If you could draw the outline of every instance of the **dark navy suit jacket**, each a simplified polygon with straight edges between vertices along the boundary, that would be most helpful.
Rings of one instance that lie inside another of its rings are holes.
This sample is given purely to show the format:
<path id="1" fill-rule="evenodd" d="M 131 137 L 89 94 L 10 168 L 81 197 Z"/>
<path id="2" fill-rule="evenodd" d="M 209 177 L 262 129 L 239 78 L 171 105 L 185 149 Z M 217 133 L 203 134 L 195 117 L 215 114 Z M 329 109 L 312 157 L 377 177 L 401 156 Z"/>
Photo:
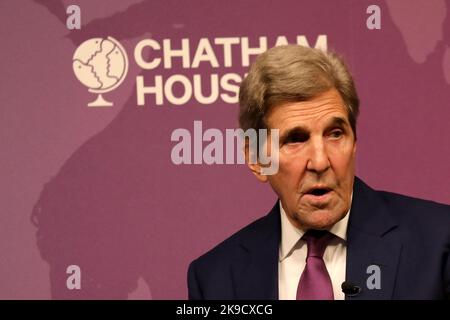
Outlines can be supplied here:
<path id="1" fill-rule="evenodd" d="M 362 288 L 361 294 L 346 299 L 450 299 L 450 206 L 372 189 L 355 176 L 353 197 L 347 233 L 347 245 L 346 280 Z M 279 206 L 278 202 L 268 215 L 250 224 L 190 264 L 188 274 L 189 299 L 278 299 L 278 262 L 281 231 Z M 366 284 L 373 271 L 366 269 L 372 264 L 380 267 L 380 288 L 369 289 Z"/>

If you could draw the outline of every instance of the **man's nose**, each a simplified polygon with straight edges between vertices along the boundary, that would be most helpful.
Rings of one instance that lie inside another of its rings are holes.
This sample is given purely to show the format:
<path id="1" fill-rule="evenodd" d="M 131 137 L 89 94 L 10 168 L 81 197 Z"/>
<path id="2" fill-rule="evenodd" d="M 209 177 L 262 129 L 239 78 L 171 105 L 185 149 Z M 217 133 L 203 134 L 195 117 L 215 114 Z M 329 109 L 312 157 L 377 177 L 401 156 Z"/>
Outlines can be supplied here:
<path id="1" fill-rule="evenodd" d="M 311 141 L 310 148 L 308 155 L 307 170 L 312 171 L 318 174 L 322 174 L 330 167 L 330 163 L 328 155 L 325 144 L 322 138 L 318 138 Z"/>

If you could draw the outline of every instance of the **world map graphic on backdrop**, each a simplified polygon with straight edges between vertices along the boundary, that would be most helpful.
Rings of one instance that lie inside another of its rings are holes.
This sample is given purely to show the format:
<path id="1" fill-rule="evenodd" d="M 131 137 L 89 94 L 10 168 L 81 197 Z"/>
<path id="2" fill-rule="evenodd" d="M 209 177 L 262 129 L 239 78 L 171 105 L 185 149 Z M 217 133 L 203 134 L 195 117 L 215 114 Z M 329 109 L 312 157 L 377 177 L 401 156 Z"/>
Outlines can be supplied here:
<path id="1" fill-rule="evenodd" d="M 417 1 L 399 0 L 401 1 L 387 1 L 386 3 L 394 23 L 399 29 L 410 57 L 413 61 L 419 64 L 424 63 L 429 56 L 436 50 L 439 43 L 444 40 L 444 24 L 445 20 L 448 15 L 448 10 L 447 5 L 444 0 L 440 0 L 433 3 L 433 6 L 429 6 L 426 1 L 421 0 Z M 445 52 L 442 58 L 442 69 L 445 75 L 447 83 L 450 85 L 450 69 L 448 66 L 448 61 L 450 53 L 450 44 L 445 42 Z M 420 17 L 422 23 L 417 23 L 417 20 L 411 17 Z"/>

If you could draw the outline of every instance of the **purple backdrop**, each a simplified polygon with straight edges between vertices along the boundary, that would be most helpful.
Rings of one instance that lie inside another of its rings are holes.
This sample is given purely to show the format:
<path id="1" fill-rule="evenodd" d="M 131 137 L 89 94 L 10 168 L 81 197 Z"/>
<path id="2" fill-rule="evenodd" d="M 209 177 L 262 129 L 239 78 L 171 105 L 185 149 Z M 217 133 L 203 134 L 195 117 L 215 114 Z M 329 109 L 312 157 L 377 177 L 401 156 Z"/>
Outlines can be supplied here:
<path id="1" fill-rule="evenodd" d="M 82 30 L 67 30 L 66 7 L 74 1 L 37 0 L 33 1 L 1 1 L 0 6 L 1 71 L 0 90 L 0 298 L 71 299 L 75 298 L 162 299 L 187 298 L 186 271 L 189 262 L 240 228 L 268 211 L 276 199 L 269 186 L 258 183 L 244 165 L 173 165 L 170 156 L 174 143 L 169 138 L 175 128 L 193 129 L 193 120 L 203 120 L 203 128 L 236 128 L 237 104 L 226 103 L 219 99 L 214 104 L 202 105 L 193 99 L 182 105 L 155 105 L 153 95 L 139 108 L 136 102 L 136 76 L 141 74 L 149 86 L 157 74 L 165 78 L 178 74 L 191 78 L 196 74 L 203 75 L 205 95 L 210 89 L 209 74 L 243 73 L 248 69 L 239 60 L 239 45 L 233 48 L 233 66 L 224 67 L 222 50 L 216 52 L 220 65 L 217 69 L 203 62 L 198 69 L 183 68 L 178 57 L 170 69 L 141 70 L 132 55 L 138 41 L 151 38 L 160 43 L 166 38 L 179 48 L 184 37 L 190 40 L 192 56 L 200 38 L 248 37 L 252 47 L 257 46 L 259 36 L 267 37 L 270 47 L 281 34 L 294 43 L 297 35 L 304 35 L 312 47 L 319 35 L 326 35 L 328 48 L 343 53 L 354 75 L 361 101 L 361 114 L 358 125 L 357 174 L 373 187 L 450 204 L 450 144 L 447 137 L 450 120 L 450 4 L 444 0 L 340 1 L 207 1 L 143 0 L 76 1 L 81 9 Z M 76 48 L 88 38 L 113 36 L 126 48 L 130 69 L 122 86 L 104 96 L 115 103 L 112 108 L 90 108 L 85 105 L 95 97 L 76 78 L 72 70 L 72 57 Z M 381 30 L 369 30 L 366 25 L 368 5 L 377 4 L 381 10 Z M 81 268 L 81 290 L 68 290 L 66 267 L 74 264 Z M 145 51 L 147 59 L 156 52 Z"/>

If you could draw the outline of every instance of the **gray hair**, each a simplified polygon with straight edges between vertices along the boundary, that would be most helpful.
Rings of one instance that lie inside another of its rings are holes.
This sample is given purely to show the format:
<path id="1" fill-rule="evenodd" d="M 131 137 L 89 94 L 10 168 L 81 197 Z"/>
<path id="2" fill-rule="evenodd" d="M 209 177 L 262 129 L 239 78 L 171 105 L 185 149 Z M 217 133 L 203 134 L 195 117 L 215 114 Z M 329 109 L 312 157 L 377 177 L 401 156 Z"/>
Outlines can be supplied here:
<path id="1" fill-rule="evenodd" d="M 359 100 L 352 77 L 342 58 L 334 53 L 297 45 L 285 45 L 272 48 L 260 55 L 252 65 L 248 74 L 241 84 L 239 94 L 239 121 L 240 127 L 244 130 L 252 128 L 257 130 L 267 128 L 266 117 L 272 108 L 284 103 L 293 102 L 307 101 L 333 88 L 337 90 L 344 102 L 347 109 L 348 118 L 356 140 L 356 123 L 359 111 Z"/>

